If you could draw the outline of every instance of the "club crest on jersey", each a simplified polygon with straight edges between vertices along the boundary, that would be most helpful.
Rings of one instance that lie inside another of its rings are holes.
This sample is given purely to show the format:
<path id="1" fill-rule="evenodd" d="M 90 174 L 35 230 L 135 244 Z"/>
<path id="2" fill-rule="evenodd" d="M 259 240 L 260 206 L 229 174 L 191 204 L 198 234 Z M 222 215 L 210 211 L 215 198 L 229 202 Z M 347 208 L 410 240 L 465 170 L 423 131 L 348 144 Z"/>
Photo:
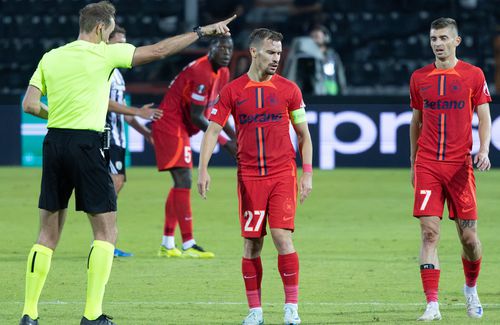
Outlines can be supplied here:
<path id="1" fill-rule="evenodd" d="M 457 80 L 455 80 L 451 82 L 450 88 L 452 93 L 456 93 L 460 92 L 462 88 L 459 81 Z"/>
<path id="2" fill-rule="evenodd" d="M 205 90 L 206 86 L 205 88 L 205 85 L 201 84 L 197 87 L 197 93 L 199 94 L 203 94 Z"/>
<path id="3" fill-rule="evenodd" d="M 270 106 L 275 106 L 278 102 L 278 100 L 275 94 L 273 93 L 269 95 L 266 99 Z"/>

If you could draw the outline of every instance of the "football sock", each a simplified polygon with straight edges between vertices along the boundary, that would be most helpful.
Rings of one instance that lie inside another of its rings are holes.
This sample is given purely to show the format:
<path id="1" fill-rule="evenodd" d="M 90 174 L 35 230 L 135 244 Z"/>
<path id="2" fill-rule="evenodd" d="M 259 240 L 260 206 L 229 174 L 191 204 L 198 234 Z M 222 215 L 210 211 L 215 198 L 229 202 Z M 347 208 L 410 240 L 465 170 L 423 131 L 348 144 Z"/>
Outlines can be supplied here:
<path id="1" fill-rule="evenodd" d="M 196 244 L 196 241 L 193 239 L 191 239 L 187 241 L 182 244 L 183 245 L 183 249 L 186 250 L 192 247 Z"/>
<path id="2" fill-rule="evenodd" d="M 85 307 L 84 316 L 90 320 L 94 320 L 102 314 L 102 303 L 106 285 L 110 275 L 113 259 L 114 245 L 105 241 L 95 240 L 89 254 L 87 270 L 88 277 L 86 303 Z"/>
<path id="3" fill-rule="evenodd" d="M 299 273 L 299 263 L 298 254 L 295 252 L 290 254 L 282 255 L 278 255 L 278 269 L 282 279 L 284 287 L 285 295 L 285 303 L 290 304 L 298 304 L 298 295 Z"/>
<path id="4" fill-rule="evenodd" d="M 25 298 L 23 314 L 27 314 L 31 319 L 38 319 L 38 311 L 37 307 L 39 298 L 49 271 L 50 270 L 51 260 L 54 250 L 36 243 L 32 248 L 29 254 L 27 263 L 26 276 Z"/>
<path id="5" fill-rule="evenodd" d="M 475 261 L 469 261 L 465 259 L 462 256 L 462 260 L 465 277 L 465 283 L 467 287 L 475 287 L 480 270 L 481 262 L 481 258 Z"/>
<path id="6" fill-rule="evenodd" d="M 438 302 L 438 290 L 440 274 L 440 269 L 434 269 L 434 265 L 430 264 L 425 264 L 420 266 L 421 270 L 420 270 L 423 287 L 427 302 L 427 303 L 434 302 Z"/>
<path id="7" fill-rule="evenodd" d="M 175 246 L 175 237 L 173 236 L 165 236 L 165 234 L 162 238 L 162 246 L 166 247 L 168 249 L 173 249 Z"/>
<path id="8" fill-rule="evenodd" d="M 193 231 L 192 218 L 190 196 L 190 189 L 184 188 L 173 188 L 175 199 L 175 207 L 177 219 L 180 229 L 183 243 L 193 239 Z"/>
<path id="9" fill-rule="evenodd" d="M 175 209 L 175 188 L 172 188 L 169 193 L 169 194 L 165 203 L 165 215 L 164 232 L 164 236 L 171 236 L 173 237 L 175 233 L 175 228 L 177 224 L 177 217 Z M 171 248 L 165 245 L 163 245 L 169 248 Z"/>
<path id="10" fill-rule="evenodd" d="M 253 259 L 242 258 L 242 274 L 243 276 L 248 304 L 250 309 L 261 308 L 261 284 L 263 271 L 262 270 L 262 266 L 261 259 L 262 258 L 258 257 Z"/>

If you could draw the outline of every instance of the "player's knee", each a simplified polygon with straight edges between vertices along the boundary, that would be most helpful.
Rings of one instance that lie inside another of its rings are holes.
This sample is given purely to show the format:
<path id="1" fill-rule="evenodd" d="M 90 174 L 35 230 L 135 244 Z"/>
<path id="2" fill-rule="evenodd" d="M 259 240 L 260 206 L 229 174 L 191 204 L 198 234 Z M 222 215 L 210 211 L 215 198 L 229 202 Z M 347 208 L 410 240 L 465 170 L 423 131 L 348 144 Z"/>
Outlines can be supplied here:
<path id="1" fill-rule="evenodd" d="M 472 233 L 470 234 L 465 234 L 461 237 L 461 241 L 463 246 L 468 248 L 473 249 L 477 248 L 481 246 L 481 244 L 477 235 L 478 234 Z"/>
<path id="2" fill-rule="evenodd" d="M 434 245 L 438 243 L 439 239 L 439 232 L 433 229 L 423 229 L 422 232 L 422 239 L 425 244 Z"/>

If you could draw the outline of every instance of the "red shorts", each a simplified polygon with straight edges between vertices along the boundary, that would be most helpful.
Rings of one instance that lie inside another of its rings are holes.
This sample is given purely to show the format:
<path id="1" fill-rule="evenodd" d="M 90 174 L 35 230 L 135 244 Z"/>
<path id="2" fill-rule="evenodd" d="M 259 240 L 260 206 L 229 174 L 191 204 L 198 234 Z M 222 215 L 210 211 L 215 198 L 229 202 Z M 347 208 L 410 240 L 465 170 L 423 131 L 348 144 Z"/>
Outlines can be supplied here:
<path id="1" fill-rule="evenodd" d="M 452 164 L 433 162 L 415 163 L 415 182 L 414 205 L 413 215 L 416 217 L 427 216 L 437 216 L 442 218 L 443 209 L 445 200 L 446 200 L 449 212 L 449 218 L 453 219 L 457 218 L 467 220 L 477 220 L 476 189 L 472 163 L 470 160 L 462 164 Z"/>
<path id="2" fill-rule="evenodd" d="M 188 168 L 192 169 L 192 156 L 190 142 L 190 137 L 179 137 L 156 131 L 153 131 L 154 146 L 157 166 L 158 170 L 161 171 L 168 170 L 174 168 Z"/>
<path id="3" fill-rule="evenodd" d="M 286 176 L 259 180 L 238 180 L 239 216 L 241 228 L 241 236 L 247 238 L 258 238 L 266 235 L 266 220 L 271 228 L 277 228 L 294 230 L 294 222 L 296 206 L 297 188 L 296 176 Z"/>

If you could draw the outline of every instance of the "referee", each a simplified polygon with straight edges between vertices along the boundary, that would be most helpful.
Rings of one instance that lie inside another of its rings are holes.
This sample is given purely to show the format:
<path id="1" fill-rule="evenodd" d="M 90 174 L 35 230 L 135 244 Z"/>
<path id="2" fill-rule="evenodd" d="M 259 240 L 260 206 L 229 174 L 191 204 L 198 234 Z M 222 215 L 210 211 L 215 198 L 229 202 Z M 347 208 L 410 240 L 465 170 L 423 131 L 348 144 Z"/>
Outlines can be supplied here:
<path id="1" fill-rule="evenodd" d="M 106 325 L 115 324 L 102 311 L 102 303 L 106 284 L 110 274 L 116 237 L 116 196 L 104 157 L 101 133 L 104 129 L 110 85 L 110 76 L 115 68 L 128 68 L 161 59 L 178 52 L 193 43 L 202 36 L 229 34 L 228 24 L 235 16 L 218 23 L 196 28 L 191 32 L 165 39 L 155 44 L 136 48 L 128 43 L 106 44 L 115 26 L 115 8 L 109 1 L 87 4 L 80 12 L 78 40 L 48 52 L 42 58 L 30 81 L 22 104 L 25 112 L 48 120 L 48 131 L 43 144 L 43 169 L 39 201 L 40 221 L 40 232 L 37 242 L 30 251 L 27 263 L 25 301 L 21 325 L 38 324 L 38 301 L 51 264 L 51 259 L 60 237 L 66 217 L 69 198 L 75 190 L 76 210 L 87 213 L 94 235 L 94 241 L 90 250 L 87 266 L 88 279 L 85 309 L 80 324 L 91 324 Z M 48 97 L 48 107 L 39 102 L 43 94 Z"/>

